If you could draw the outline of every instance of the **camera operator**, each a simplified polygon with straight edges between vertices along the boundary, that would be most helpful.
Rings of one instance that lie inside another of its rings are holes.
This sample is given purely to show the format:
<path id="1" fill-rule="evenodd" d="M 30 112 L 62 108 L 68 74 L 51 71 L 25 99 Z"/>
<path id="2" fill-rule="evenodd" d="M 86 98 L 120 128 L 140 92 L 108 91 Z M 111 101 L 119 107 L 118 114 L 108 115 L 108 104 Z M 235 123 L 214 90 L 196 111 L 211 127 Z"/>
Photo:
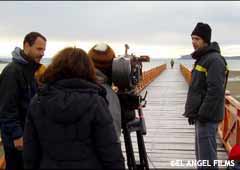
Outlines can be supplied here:
<path id="1" fill-rule="evenodd" d="M 106 96 L 109 103 L 108 107 L 109 107 L 110 112 L 112 115 L 114 122 L 114 126 L 120 142 L 121 128 L 121 108 L 119 100 L 117 94 L 113 91 L 112 86 L 112 64 L 114 57 L 115 59 L 115 54 L 111 47 L 108 45 L 104 43 L 100 43 L 95 45 L 89 50 L 88 54 L 90 58 L 92 58 L 93 61 L 96 69 L 97 81 L 105 88 L 107 92 L 107 96 Z"/>

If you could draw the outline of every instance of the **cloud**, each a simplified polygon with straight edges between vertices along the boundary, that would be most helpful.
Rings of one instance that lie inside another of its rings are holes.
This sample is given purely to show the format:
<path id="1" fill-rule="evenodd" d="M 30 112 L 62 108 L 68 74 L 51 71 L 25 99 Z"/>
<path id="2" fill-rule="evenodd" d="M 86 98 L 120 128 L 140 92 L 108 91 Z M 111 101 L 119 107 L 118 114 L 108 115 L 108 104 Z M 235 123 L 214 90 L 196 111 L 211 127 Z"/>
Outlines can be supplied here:
<path id="1" fill-rule="evenodd" d="M 85 40 L 93 40 L 97 39 L 101 40 L 124 41 L 136 41 L 140 43 L 158 43 L 163 44 L 169 41 L 174 44 L 179 43 L 179 37 L 187 39 L 193 28 L 198 21 L 202 21 L 209 22 L 216 32 L 216 36 L 230 43 L 239 43 L 240 39 L 232 34 L 239 35 L 239 29 L 240 23 L 238 22 L 240 15 L 240 2 L 203 2 L 199 1 L 195 2 L 136 2 L 95 2 L 91 1 L 81 2 L 75 2 L 0 2 L 0 15 L 1 25 L 0 36 L 20 37 L 32 30 L 37 30 L 43 32 L 49 37 L 56 40 L 74 40 L 78 39 Z M 231 39 L 226 35 L 222 34 L 227 28 L 231 30 Z M 154 35 L 165 35 L 166 31 L 168 36 L 162 36 L 157 39 Z M 181 40 L 185 43 L 189 42 L 185 40 Z M 174 39 L 172 35 L 177 35 Z"/>
<path id="2" fill-rule="evenodd" d="M 154 1 L 117 1 L 113 2 L 103 1 L 84 1 L 86 2 L 76 1 L 67 2 L 61 1 L 57 2 L 51 1 L 40 2 L 40 1 L 5 2 L 0 2 L 0 18 L 1 22 L 0 33 L 0 40 L 6 40 L 15 39 L 22 40 L 24 35 L 31 31 L 38 31 L 44 34 L 49 40 L 56 41 L 80 41 L 97 42 L 102 41 L 114 43 L 124 43 L 154 46 L 180 46 L 191 47 L 191 42 L 190 35 L 197 22 L 201 21 L 209 23 L 212 28 L 212 39 L 217 41 L 224 46 L 240 44 L 240 31 L 239 33 L 240 24 L 239 20 L 240 16 L 240 2 L 232 1 L 218 1 L 213 2 L 203 1 L 184 1 L 180 2 Z"/>

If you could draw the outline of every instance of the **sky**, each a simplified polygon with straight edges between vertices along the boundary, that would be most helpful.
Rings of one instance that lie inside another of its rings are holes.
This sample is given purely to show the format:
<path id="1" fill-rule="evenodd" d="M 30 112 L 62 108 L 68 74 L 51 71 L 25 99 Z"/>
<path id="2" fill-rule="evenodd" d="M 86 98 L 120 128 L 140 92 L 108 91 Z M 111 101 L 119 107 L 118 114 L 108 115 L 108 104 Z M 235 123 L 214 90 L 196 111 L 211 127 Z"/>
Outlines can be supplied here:
<path id="1" fill-rule="evenodd" d="M 110 45 L 118 56 L 124 54 L 124 44 L 127 43 L 130 47 L 129 52 L 138 56 L 143 55 L 148 55 L 152 58 L 177 58 L 183 55 L 189 54 L 194 51 L 191 42 L 191 33 L 198 22 L 208 23 L 212 29 L 212 41 L 217 41 L 221 47 L 222 55 L 227 56 L 240 56 L 240 2 L 234 1 L 178 1 L 117 1 L 113 2 L 107 1 L 47 1 L 43 2 L 39 1 L 16 1 L 6 2 L 0 1 L 0 57 L 10 57 L 13 49 L 17 46 L 22 47 L 22 43 L 24 36 L 30 31 L 38 31 L 48 38 L 45 57 L 52 57 L 56 52 L 65 47 L 70 46 L 75 46 L 84 49 L 86 52 L 97 43 L 104 42 Z"/>

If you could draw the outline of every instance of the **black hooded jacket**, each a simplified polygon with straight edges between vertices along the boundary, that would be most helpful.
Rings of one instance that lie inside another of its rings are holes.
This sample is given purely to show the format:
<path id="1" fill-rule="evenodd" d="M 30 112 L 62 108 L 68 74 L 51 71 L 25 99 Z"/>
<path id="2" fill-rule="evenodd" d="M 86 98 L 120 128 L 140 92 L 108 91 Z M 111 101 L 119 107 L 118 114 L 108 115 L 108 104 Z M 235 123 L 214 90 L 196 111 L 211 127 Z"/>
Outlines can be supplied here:
<path id="1" fill-rule="evenodd" d="M 20 48 L 16 47 L 12 53 L 13 59 L 12 57 L 12 62 L 7 65 L 3 70 L 0 76 L 0 118 L 1 132 L 3 143 L 5 148 L 8 147 L 14 148 L 13 140 L 23 136 L 23 129 L 28 107 L 31 99 L 35 94 L 37 90 L 37 84 L 34 75 L 36 71 L 40 66 L 40 64 L 30 61 L 26 60 L 26 56 L 25 59 L 23 52 Z"/>
<path id="2" fill-rule="evenodd" d="M 185 111 L 184 116 L 194 118 L 199 120 L 202 122 L 220 122 L 223 118 L 224 112 L 225 88 L 226 78 L 227 64 L 224 58 L 220 54 L 220 49 L 217 43 L 213 42 L 208 46 L 202 49 L 195 51 L 192 55 L 193 58 L 196 59 L 192 73 L 192 79 L 191 83 L 189 87 L 187 98 L 185 106 Z"/>
<path id="3" fill-rule="evenodd" d="M 24 168 L 29 169 L 52 169 L 57 168 L 70 169 L 74 168 L 81 169 L 124 169 L 124 161 L 121 149 L 121 147 L 114 129 L 113 120 L 109 111 L 105 97 L 106 93 L 104 89 L 97 85 L 81 79 L 66 79 L 64 80 L 60 80 L 52 84 L 45 85 L 33 99 L 31 103 L 28 116 L 26 121 L 24 135 L 24 149 L 23 153 L 24 161 Z"/>

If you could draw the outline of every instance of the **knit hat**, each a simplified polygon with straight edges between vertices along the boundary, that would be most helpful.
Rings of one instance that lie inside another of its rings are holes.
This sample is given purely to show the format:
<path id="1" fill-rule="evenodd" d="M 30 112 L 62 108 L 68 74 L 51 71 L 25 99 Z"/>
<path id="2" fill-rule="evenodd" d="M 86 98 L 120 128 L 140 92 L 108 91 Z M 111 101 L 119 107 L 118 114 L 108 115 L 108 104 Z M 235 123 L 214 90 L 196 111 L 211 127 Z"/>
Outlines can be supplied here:
<path id="1" fill-rule="evenodd" d="M 96 68 L 104 72 L 104 73 L 108 73 L 111 74 L 112 70 L 112 62 L 114 57 L 115 59 L 115 54 L 111 47 L 108 45 L 104 43 L 99 43 L 94 46 L 89 50 L 88 55 L 93 61 Z"/>
<path id="2" fill-rule="evenodd" d="M 206 43 L 210 44 L 211 38 L 211 29 L 209 25 L 201 22 L 199 22 L 195 27 L 191 35 L 196 35 L 202 38 Z"/>

